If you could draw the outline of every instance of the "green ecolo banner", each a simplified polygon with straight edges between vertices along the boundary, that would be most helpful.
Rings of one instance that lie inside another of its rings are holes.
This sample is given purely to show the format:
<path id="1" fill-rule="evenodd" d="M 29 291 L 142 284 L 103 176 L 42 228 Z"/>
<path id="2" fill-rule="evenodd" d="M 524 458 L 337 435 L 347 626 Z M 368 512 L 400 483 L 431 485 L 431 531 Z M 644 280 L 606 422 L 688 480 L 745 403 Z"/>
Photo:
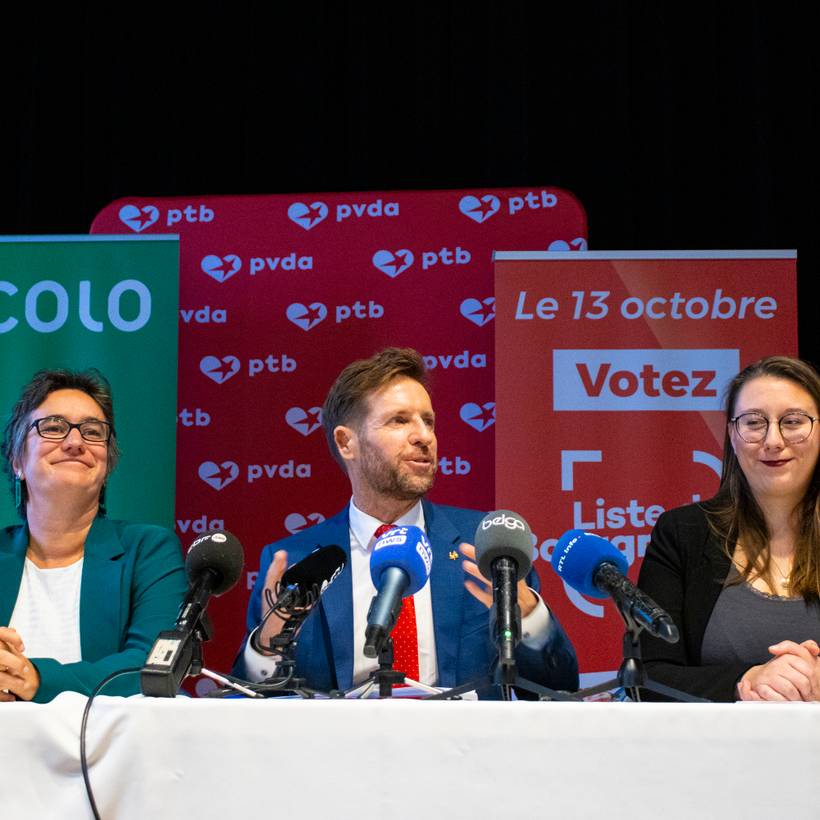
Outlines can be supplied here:
<path id="1" fill-rule="evenodd" d="M 4 427 L 20 392 L 36 371 L 44 368 L 99 369 L 112 385 L 117 436 L 121 451 L 120 462 L 107 484 L 106 503 L 109 517 L 174 527 L 176 442 L 179 237 L 153 235 L 148 237 L 118 236 L 0 237 L 0 418 Z M 4 477 L 0 482 L 0 527 L 19 522 L 10 488 Z"/>

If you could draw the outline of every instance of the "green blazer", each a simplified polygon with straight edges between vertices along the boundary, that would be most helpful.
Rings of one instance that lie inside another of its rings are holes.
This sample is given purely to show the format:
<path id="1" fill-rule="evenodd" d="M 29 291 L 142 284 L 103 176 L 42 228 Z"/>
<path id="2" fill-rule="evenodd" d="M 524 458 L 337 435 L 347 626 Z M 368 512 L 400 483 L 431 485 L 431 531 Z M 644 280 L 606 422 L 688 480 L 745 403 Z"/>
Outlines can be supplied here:
<path id="1" fill-rule="evenodd" d="M 40 673 L 41 683 L 33 701 L 46 703 L 63 691 L 75 691 L 88 695 L 101 680 L 114 671 L 142 666 L 158 633 L 173 626 L 187 587 L 179 542 L 174 534 L 161 527 L 100 518 L 95 518 L 86 540 L 82 573 L 80 603 L 80 634 L 82 662 L 63 664 L 51 658 L 30 658 Z M 0 625 L 8 625 L 17 599 L 29 537 L 27 525 L 18 525 L 0 530 Z M 131 695 L 139 692 L 139 675 L 134 674 L 115 679 L 102 693 L 108 695 Z"/>

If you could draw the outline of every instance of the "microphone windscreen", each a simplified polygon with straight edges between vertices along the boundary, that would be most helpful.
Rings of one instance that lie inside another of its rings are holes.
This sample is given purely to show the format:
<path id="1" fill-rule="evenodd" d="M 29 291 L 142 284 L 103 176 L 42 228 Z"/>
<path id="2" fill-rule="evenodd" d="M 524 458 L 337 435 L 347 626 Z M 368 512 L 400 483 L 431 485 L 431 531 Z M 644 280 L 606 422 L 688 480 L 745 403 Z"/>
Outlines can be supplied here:
<path id="1" fill-rule="evenodd" d="M 207 532 L 195 540 L 188 549 L 185 561 L 186 572 L 191 585 L 198 581 L 205 572 L 210 571 L 216 576 L 216 581 L 212 589 L 211 595 L 220 595 L 232 587 L 238 580 L 242 572 L 244 564 L 243 548 L 237 538 L 229 532 L 220 530 L 213 530 Z"/>
<path id="2" fill-rule="evenodd" d="M 612 563 L 624 577 L 628 570 L 628 562 L 622 552 L 601 536 L 575 528 L 563 534 L 553 549 L 551 564 L 556 573 L 571 587 L 589 597 L 601 599 L 607 598 L 608 594 L 600 590 L 594 583 L 595 572 L 602 563 Z"/>
<path id="3" fill-rule="evenodd" d="M 408 585 L 404 592 L 405 596 L 414 594 L 424 586 L 430 574 L 432 562 L 432 548 L 427 538 L 420 528 L 413 526 L 394 527 L 378 539 L 374 547 L 370 562 L 370 572 L 373 583 L 378 591 L 381 587 L 382 574 L 390 567 L 398 567 L 406 573 L 409 580 Z"/>
<path id="4" fill-rule="evenodd" d="M 347 562 L 344 550 L 336 544 L 318 548 L 301 560 L 286 570 L 282 577 L 281 583 L 283 587 L 298 585 L 303 592 L 309 590 L 315 585 L 321 590 L 333 581 L 344 568 Z"/>
<path id="5" fill-rule="evenodd" d="M 520 580 L 526 576 L 530 569 L 532 563 L 533 543 L 532 534 L 529 526 L 522 516 L 508 510 L 497 510 L 486 515 L 478 525 L 475 535 L 476 560 L 482 574 L 487 578 L 491 578 L 492 562 L 501 557 L 509 557 L 515 561 L 517 568 L 517 579 Z"/>

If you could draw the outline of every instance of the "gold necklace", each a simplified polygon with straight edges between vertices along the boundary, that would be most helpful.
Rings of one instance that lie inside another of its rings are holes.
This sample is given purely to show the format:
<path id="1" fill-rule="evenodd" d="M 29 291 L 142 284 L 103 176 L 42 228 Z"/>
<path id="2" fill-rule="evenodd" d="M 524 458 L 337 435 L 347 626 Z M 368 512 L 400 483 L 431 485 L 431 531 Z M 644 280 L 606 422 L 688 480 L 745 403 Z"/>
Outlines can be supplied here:
<path id="1" fill-rule="evenodd" d="M 791 569 L 788 574 L 784 573 L 780 566 L 771 554 L 769 556 L 770 562 L 777 569 L 777 573 L 780 575 L 780 586 L 783 587 L 786 592 L 788 592 L 790 587 L 791 581 L 790 579 L 791 575 Z"/>

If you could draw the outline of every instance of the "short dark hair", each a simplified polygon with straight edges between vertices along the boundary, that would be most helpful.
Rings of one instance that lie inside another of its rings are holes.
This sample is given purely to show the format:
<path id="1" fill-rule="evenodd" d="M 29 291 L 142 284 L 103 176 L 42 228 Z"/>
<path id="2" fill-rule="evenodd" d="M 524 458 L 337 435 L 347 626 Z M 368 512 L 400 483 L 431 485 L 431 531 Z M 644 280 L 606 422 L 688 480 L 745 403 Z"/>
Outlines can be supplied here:
<path id="1" fill-rule="evenodd" d="M 338 376 L 327 395 L 322 410 L 322 420 L 329 448 L 336 461 L 347 471 L 346 463 L 339 454 L 334 438 L 333 431 L 338 425 L 356 426 L 365 414 L 367 396 L 399 377 L 406 377 L 416 381 L 426 388 L 428 383 L 426 366 L 421 355 L 415 349 L 389 347 L 378 352 L 368 359 L 357 360 L 346 366 Z"/>
<path id="2" fill-rule="evenodd" d="M 119 450 L 115 434 L 112 392 L 108 380 L 97 370 L 93 368 L 82 371 L 75 371 L 64 369 L 46 369 L 36 372 L 30 382 L 24 386 L 5 427 L 0 452 L 5 463 L 5 468 L 12 487 L 16 478 L 12 462 L 22 460 L 30 423 L 30 414 L 45 401 L 50 394 L 58 390 L 71 389 L 84 392 L 100 406 L 107 422 L 111 425 L 111 435 L 107 450 L 107 474 L 113 471 L 119 459 Z M 23 486 L 19 513 L 23 519 L 26 515 L 27 494 Z"/>

